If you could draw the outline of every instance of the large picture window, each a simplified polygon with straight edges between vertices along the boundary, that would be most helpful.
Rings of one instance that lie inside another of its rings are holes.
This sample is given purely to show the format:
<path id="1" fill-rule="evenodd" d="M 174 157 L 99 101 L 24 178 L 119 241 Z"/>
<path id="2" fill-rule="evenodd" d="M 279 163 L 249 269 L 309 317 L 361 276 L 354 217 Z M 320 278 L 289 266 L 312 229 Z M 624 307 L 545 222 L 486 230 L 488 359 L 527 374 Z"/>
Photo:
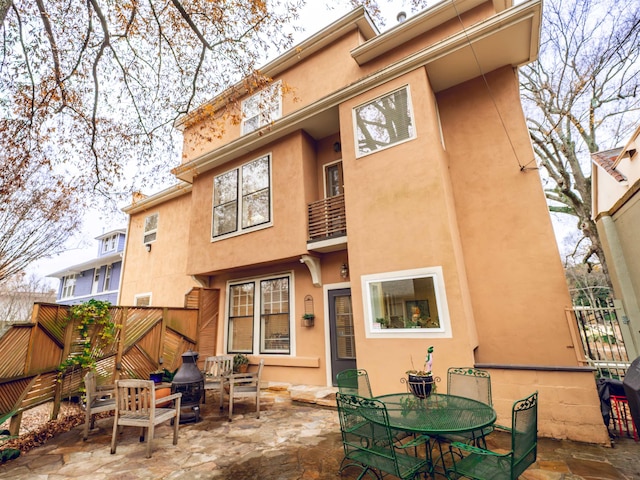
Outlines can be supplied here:
<path id="1" fill-rule="evenodd" d="M 363 276 L 363 289 L 365 296 L 366 331 L 369 336 L 396 336 L 451 337 L 451 332 L 441 267 L 427 268 Z"/>
<path id="2" fill-rule="evenodd" d="M 242 125 L 242 134 L 246 134 L 254 131 L 261 127 L 269 124 L 282 116 L 281 93 L 281 82 L 277 82 L 248 98 L 242 102 L 242 112 L 243 116 Z"/>
<path id="3" fill-rule="evenodd" d="M 415 130 L 408 86 L 397 90 L 354 108 L 353 112 L 356 138 L 356 157 L 360 157 L 411 139 L 415 137 Z"/>
<path id="4" fill-rule="evenodd" d="M 217 237 L 250 229 L 267 224 L 271 221 L 270 155 L 266 155 L 235 169 L 227 172 L 214 178 L 212 237 Z"/>
<path id="5" fill-rule="evenodd" d="M 228 292 L 229 303 L 228 324 L 228 335 L 227 352 L 232 353 L 263 354 L 291 354 L 290 334 L 291 330 L 290 291 L 290 276 L 257 279 L 230 285 Z"/>

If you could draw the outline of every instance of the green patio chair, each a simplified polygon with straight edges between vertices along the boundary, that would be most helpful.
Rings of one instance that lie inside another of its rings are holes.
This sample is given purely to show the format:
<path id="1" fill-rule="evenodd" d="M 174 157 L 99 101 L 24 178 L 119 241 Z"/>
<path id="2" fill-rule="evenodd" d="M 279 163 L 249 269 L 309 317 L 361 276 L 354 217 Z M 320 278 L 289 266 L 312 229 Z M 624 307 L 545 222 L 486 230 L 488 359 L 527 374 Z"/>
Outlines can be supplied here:
<path id="1" fill-rule="evenodd" d="M 348 369 L 338 373 L 336 376 L 337 384 L 338 388 L 341 393 L 350 393 L 369 398 L 373 397 L 367 371 L 363 369 Z"/>
<path id="2" fill-rule="evenodd" d="M 468 367 L 449 367 L 447 374 L 447 394 L 470 398 L 492 406 L 491 381 L 489 372 L 485 370 Z M 478 447 L 486 448 L 486 444 L 485 437 L 493 431 L 493 426 L 489 426 L 480 431 L 468 432 L 455 435 L 444 435 L 439 439 L 450 442 L 456 441 L 473 444 Z"/>
<path id="3" fill-rule="evenodd" d="M 511 432 L 511 450 L 507 453 L 498 453 L 475 447 L 464 443 L 454 442 L 450 446 L 454 465 L 447 469 L 447 478 L 454 479 L 463 477 L 478 480 L 515 480 L 531 465 L 535 462 L 537 453 L 537 404 L 538 392 L 534 393 L 528 397 L 515 402 L 512 411 L 512 425 L 510 429 L 503 427 L 497 427 Z M 456 461 L 453 452 L 454 448 L 469 454 Z"/>
<path id="4" fill-rule="evenodd" d="M 388 474 L 393 475 L 401 479 L 415 479 L 422 475 L 426 478 L 432 471 L 429 437 L 421 435 L 403 444 L 397 444 L 393 437 L 393 433 L 389 426 L 388 414 L 385 405 L 378 400 L 367 398 L 353 394 L 346 394 L 338 392 L 336 397 L 343 444 L 345 456 L 340 467 L 340 475 L 349 468 L 355 467 L 362 470 L 357 478 L 359 480 L 368 474 L 378 479 Z M 413 451 L 415 454 L 420 446 L 425 446 L 424 458 L 406 452 Z M 386 433 L 381 436 L 380 431 Z"/>

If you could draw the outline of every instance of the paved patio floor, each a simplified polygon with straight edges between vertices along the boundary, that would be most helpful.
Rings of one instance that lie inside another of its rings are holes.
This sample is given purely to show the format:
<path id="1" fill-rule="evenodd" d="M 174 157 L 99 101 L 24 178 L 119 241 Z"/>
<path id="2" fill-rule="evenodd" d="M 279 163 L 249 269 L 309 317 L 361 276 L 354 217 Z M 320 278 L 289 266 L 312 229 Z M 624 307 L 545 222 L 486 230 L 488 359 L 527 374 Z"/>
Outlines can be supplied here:
<path id="1" fill-rule="evenodd" d="M 145 445 L 138 442 L 138 429 L 126 428 L 120 438 L 116 454 L 110 455 L 112 418 L 99 419 L 87 442 L 81 441 L 82 425 L 53 438 L 45 444 L 0 467 L 0 479 L 25 480 L 89 479 L 93 480 L 112 479 L 132 480 L 143 479 L 211 479 L 320 480 L 340 478 L 337 473 L 342 457 L 342 446 L 332 390 L 292 387 L 291 395 L 284 387 L 263 394 L 263 408 L 258 420 L 255 415 L 255 406 L 250 400 L 239 404 L 233 422 L 227 422 L 226 411 L 221 413 L 213 396 L 208 396 L 199 423 L 181 425 L 178 446 L 172 445 L 172 427 L 167 423 L 156 429 L 152 458 L 146 459 Z M 540 439 L 538 461 L 521 478 L 527 480 L 555 480 L 640 479 L 640 444 L 623 437 L 611 448 L 566 441 Z M 493 448 L 508 444 L 508 437 L 497 435 L 488 444 Z M 350 472 L 342 479 L 355 479 L 358 472 Z"/>

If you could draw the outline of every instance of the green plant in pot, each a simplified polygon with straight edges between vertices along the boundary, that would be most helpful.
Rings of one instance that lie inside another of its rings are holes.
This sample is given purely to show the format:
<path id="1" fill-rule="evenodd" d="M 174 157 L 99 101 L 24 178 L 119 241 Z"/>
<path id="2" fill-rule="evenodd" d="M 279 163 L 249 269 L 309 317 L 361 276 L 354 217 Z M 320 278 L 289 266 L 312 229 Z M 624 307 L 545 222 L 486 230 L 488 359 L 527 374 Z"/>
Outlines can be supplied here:
<path id="1" fill-rule="evenodd" d="M 407 381 L 410 390 L 416 397 L 425 398 L 429 396 L 434 390 L 434 380 L 432 374 L 432 364 L 434 347 L 430 346 L 427 351 L 427 356 L 426 354 L 423 370 L 418 370 L 414 369 L 406 371 L 408 377 Z"/>
<path id="2" fill-rule="evenodd" d="M 233 362 L 233 371 L 236 373 L 243 373 L 247 371 L 248 366 L 249 362 L 249 358 L 244 354 L 239 353 L 234 355 Z"/>

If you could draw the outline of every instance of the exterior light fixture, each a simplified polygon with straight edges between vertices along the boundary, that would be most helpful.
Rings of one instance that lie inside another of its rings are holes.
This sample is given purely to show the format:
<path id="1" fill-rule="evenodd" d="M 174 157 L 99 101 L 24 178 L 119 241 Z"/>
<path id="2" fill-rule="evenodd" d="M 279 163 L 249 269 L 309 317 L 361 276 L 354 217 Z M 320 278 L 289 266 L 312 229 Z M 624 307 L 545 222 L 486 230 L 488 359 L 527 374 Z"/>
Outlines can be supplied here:
<path id="1" fill-rule="evenodd" d="M 341 265 L 340 272 L 340 276 L 344 279 L 346 279 L 349 275 L 348 267 L 346 263 L 344 263 Z"/>
<path id="2" fill-rule="evenodd" d="M 336 153 L 341 151 L 341 143 L 339 142 L 335 142 L 333 145 L 334 152 L 336 152 Z"/>
<path id="3" fill-rule="evenodd" d="M 145 244 L 145 247 L 148 253 L 149 252 L 151 251 L 151 247 L 152 247 L 150 243 L 146 243 L 148 244 Z"/>

